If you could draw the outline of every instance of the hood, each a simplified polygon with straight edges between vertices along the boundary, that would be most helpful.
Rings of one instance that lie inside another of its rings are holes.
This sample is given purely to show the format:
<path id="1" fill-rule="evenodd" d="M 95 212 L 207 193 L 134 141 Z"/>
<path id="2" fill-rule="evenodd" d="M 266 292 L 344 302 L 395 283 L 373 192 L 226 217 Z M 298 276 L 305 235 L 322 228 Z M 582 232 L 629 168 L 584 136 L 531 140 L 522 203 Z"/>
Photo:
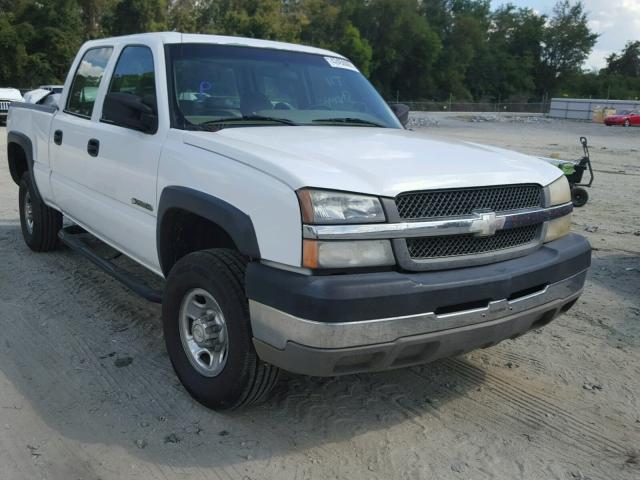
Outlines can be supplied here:
<path id="1" fill-rule="evenodd" d="M 258 127 L 227 128 L 217 132 L 184 131 L 184 143 L 220 154 L 251 166 L 283 181 L 294 190 L 305 186 L 357 192 L 392 197 L 404 191 L 526 183 L 548 184 L 562 175 L 558 169 L 539 159 L 494 147 L 457 141 L 444 140 L 405 130 L 362 127 L 345 127 L 313 126 L 307 127 L 268 126 Z"/>
<path id="2" fill-rule="evenodd" d="M 53 92 L 49 90 L 43 89 L 37 89 L 30 91 L 26 92 L 24 96 L 24 101 L 28 103 L 32 103 L 37 104 L 46 97 L 52 94 Z"/>
<path id="3" fill-rule="evenodd" d="M 0 88 L 0 99 L 5 100 L 18 101 L 22 102 L 23 98 L 19 90 L 12 88 Z"/>

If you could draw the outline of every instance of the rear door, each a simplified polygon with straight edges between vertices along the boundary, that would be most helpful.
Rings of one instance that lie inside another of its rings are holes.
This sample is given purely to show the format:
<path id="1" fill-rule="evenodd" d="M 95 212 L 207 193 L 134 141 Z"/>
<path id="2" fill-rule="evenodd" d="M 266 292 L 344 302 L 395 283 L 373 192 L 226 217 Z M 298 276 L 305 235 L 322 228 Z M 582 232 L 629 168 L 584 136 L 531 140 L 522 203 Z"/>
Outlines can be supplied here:
<path id="1" fill-rule="evenodd" d="M 103 85 L 104 74 L 114 49 L 110 46 L 87 49 L 75 67 L 75 72 L 66 97 L 62 99 L 64 103 L 52 121 L 50 150 L 51 168 L 51 185 L 55 203 L 66 215 L 90 229 L 94 229 L 99 223 L 99 219 L 96 215 L 97 205 L 96 200 L 86 186 L 88 169 L 92 168 L 93 159 L 88 152 L 89 141 L 94 137 L 96 124 L 92 119 L 95 115 L 95 104 L 100 89 Z"/>

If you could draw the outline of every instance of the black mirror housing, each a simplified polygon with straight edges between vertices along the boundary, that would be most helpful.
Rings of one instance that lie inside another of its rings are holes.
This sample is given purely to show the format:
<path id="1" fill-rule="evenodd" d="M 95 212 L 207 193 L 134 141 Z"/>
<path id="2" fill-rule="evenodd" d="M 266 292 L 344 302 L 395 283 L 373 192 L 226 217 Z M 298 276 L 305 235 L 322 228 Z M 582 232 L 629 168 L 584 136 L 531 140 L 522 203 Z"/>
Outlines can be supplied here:
<path id="1" fill-rule="evenodd" d="M 400 121 L 402 125 L 406 128 L 409 120 L 409 116 L 410 108 L 405 104 L 401 104 L 391 104 L 390 107 L 393 112 Z"/>
<path id="2" fill-rule="evenodd" d="M 102 114 L 102 121 L 124 127 L 150 134 L 156 134 L 158 127 L 158 118 L 155 109 L 155 98 L 140 97 L 128 93 L 119 92 L 115 93 L 110 93 L 105 97 Z"/>

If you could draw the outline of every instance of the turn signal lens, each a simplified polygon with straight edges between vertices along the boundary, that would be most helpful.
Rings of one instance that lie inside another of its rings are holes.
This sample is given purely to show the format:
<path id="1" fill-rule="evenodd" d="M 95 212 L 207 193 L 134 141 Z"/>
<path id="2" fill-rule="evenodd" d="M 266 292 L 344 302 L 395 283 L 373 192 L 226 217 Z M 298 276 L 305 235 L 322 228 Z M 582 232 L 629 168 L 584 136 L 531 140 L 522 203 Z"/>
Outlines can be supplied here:
<path id="1" fill-rule="evenodd" d="M 303 240 L 303 267 L 312 269 L 323 268 L 339 268 L 358 267 L 387 266 L 395 264 L 395 259 L 389 240 L 335 241 L 329 242 L 311 240 Z"/>
<path id="2" fill-rule="evenodd" d="M 571 213 L 562 217 L 549 221 L 548 224 L 546 234 L 544 240 L 545 243 L 558 239 L 570 233 L 571 227 Z"/>

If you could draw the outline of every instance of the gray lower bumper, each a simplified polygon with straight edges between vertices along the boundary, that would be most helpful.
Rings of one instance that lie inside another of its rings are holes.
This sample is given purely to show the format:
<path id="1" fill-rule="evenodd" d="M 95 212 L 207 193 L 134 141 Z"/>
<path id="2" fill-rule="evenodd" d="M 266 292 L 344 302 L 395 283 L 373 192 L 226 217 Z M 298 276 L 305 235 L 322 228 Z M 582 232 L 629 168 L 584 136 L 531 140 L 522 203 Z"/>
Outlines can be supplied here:
<path id="1" fill-rule="evenodd" d="M 485 307 L 437 315 L 432 312 L 407 316 L 339 323 L 324 323 L 299 318 L 252 300 L 250 302 L 251 320 L 256 351 L 263 360 L 292 372 L 320 376 L 329 376 L 402 367 L 423 363 L 493 345 L 507 338 L 513 338 L 548 323 L 559 314 L 567 310 L 580 295 L 586 278 L 586 270 L 548 286 L 538 291 L 512 300 L 505 299 L 491 302 Z"/>

